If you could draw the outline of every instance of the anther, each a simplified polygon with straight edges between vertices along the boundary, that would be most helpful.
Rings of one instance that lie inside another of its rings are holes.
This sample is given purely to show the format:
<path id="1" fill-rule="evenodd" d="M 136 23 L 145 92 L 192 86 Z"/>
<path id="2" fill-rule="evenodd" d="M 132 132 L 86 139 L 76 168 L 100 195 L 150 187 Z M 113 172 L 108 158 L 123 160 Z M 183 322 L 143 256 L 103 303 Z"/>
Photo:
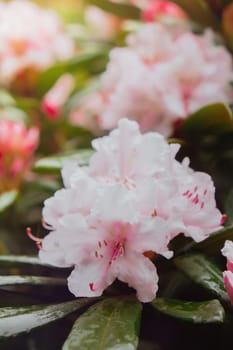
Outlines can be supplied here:
<path id="1" fill-rule="evenodd" d="M 153 213 L 151 215 L 153 218 L 157 216 L 157 211 L 154 209 Z"/>
<path id="2" fill-rule="evenodd" d="M 227 215 L 225 214 L 223 214 L 221 220 L 220 224 L 223 225 L 225 222 L 227 218 Z"/>

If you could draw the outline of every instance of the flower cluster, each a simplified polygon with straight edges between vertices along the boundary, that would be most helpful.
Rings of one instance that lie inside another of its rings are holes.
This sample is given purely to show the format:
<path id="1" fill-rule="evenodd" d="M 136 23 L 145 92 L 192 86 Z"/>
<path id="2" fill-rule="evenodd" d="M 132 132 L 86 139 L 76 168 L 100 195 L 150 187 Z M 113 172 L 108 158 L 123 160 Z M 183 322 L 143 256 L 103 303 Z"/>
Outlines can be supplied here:
<path id="1" fill-rule="evenodd" d="M 71 57 L 74 51 L 73 41 L 64 33 L 61 21 L 54 11 L 40 8 L 35 4 L 24 0 L 16 0 L 8 3 L 0 3 L 0 80 L 1 84 L 6 85 L 11 83 L 17 79 L 25 79 L 25 77 L 32 80 L 36 73 L 48 67 L 57 60 L 63 60 Z"/>
<path id="2" fill-rule="evenodd" d="M 100 126 L 104 129 L 111 129 L 117 126 L 118 119 L 126 117 L 138 121 L 142 131 L 155 130 L 166 136 L 171 135 L 177 121 L 184 118 L 204 105 L 218 101 L 229 103 L 233 100 L 233 92 L 229 83 L 232 77 L 232 58 L 224 47 L 214 43 L 214 33 L 210 30 L 206 30 L 203 35 L 198 35 L 177 26 L 170 26 L 157 23 L 148 23 L 142 25 L 139 31 L 128 36 L 127 41 L 128 47 L 114 48 L 110 54 L 110 61 L 105 72 L 102 77 L 102 87 L 99 93 L 100 98 L 99 110 L 93 109 L 93 115 L 98 114 Z"/>
<path id="3" fill-rule="evenodd" d="M 93 140 L 93 147 L 95 152 L 91 158 L 89 166 L 81 167 L 76 163 L 67 163 L 63 169 L 62 174 L 65 188 L 56 192 L 54 196 L 46 200 L 43 211 L 45 226 L 51 231 L 41 242 L 40 258 L 45 262 L 61 267 L 74 266 L 74 269 L 68 279 L 68 287 L 75 296 L 99 296 L 116 278 L 136 289 L 138 299 L 145 303 L 155 298 L 158 287 L 158 277 L 156 268 L 147 253 L 151 251 L 170 259 L 174 253 L 167 247 L 171 239 L 181 233 L 198 241 L 205 239 L 213 231 L 221 227 L 224 218 L 216 207 L 214 196 L 214 188 L 211 178 L 206 173 L 195 172 L 189 167 L 187 158 L 181 164 L 174 158 L 179 148 L 177 144 L 169 145 L 160 134 L 154 132 L 141 135 L 137 122 L 121 119 L 118 127 L 107 136 Z"/>
<path id="4" fill-rule="evenodd" d="M 12 188 L 17 188 L 20 184 L 31 162 L 32 157 L 34 152 L 38 145 L 39 137 L 39 131 L 36 127 L 32 127 L 27 131 L 24 124 L 20 122 L 15 122 L 7 120 L 1 120 L 0 123 L 0 193 L 8 190 Z"/>

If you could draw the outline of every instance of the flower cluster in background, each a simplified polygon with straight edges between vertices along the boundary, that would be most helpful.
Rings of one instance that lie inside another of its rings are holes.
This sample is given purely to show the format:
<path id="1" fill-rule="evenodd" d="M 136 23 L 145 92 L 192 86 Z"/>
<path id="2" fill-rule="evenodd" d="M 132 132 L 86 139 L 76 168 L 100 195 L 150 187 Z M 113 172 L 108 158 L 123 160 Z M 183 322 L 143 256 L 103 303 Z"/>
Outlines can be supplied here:
<path id="1" fill-rule="evenodd" d="M 156 130 L 167 136 L 171 136 L 176 121 L 184 118 L 204 105 L 218 101 L 229 103 L 233 101 L 233 93 L 230 84 L 232 77 L 232 57 L 222 45 L 216 45 L 214 41 L 214 33 L 209 29 L 202 35 L 197 35 L 178 26 L 167 26 L 159 24 L 143 24 L 139 31 L 128 36 L 127 41 L 127 47 L 113 49 L 110 54 L 110 61 L 105 72 L 102 77 L 102 87 L 99 93 L 99 111 L 95 102 L 92 113 L 93 119 L 97 119 L 102 129 L 111 129 L 115 127 L 119 119 L 125 117 L 137 120 L 143 131 Z M 83 111 L 85 119 L 85 109 L 87 109 L 87 120 L 91 112 L 90 108 L 85 107 Z M 89 96 L 88 101 L 88 107 L 92 104 L 92 98 L 96 101 L 96 97 Z"/>
<path id="2" fill-rule="evenodd" d="M 39 72 L 47 68 L 58 60 L 66 60 L 74 54 L 74 46 L 72 41 L 64 32 L 62 23 L 57 15 L 54 11 L 47 9 L 43 9 L 28 1 L 22 0 L 17 0 L 7 3 L 0 3 L 0 84 L 8 87 L 10 84 L 21 85 L 29 84 L 29 88 L 35 84 Z"/>

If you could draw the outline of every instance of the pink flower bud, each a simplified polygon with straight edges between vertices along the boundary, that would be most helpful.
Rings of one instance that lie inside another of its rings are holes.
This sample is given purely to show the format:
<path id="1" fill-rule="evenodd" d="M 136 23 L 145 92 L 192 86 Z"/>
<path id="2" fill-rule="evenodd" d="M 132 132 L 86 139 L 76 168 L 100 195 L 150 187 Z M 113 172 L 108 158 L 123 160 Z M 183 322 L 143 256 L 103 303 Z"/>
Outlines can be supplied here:
<path id="1" fill-rule="evenodd" d="M 15 122 L 7 120 L 1 120 L 0 123 L 0 192 L 13 188 L 18 187 L 23 178 L 24 175 L 30 165 L 33 154 L 38 145 L 39 135 L 39 131 L 37 127 L 33 127 L 26 131 L 25 125 L 20 122 Z"/>
<path id="2" fill-rule="evenodd" d="M 142 17 L 145 22 L 154 22 L 157 17 L 163 16 L 167 16 L 181 19 L 185 19 L 188 17 L 185 13 L 180 7 L 173 3 L 169 1 L 163 0 L 150 0 L 145 6 L 142 11 Z"/>
<path id="3" fill-rule="evenodd" d="M 57 119 L 60 113 L 62 108 L 70 94 L 74 86 L 74 79 L 72 75 L 67 73 L 67 74 L 62 75 L 56 82 L 54 86 L 50 89 L 44 97 L 42 102 L 42 106 L 43 110 L 45 113 L 49 118 L 49 119 L 53 120 Z"/>

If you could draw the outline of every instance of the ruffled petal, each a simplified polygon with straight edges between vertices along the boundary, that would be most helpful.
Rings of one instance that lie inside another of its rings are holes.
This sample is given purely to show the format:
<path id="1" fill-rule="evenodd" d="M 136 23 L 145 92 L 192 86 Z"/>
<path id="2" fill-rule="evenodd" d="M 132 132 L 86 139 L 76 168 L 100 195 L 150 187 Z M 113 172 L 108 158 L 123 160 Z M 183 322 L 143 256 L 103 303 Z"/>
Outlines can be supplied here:
<path id="1" fill-rule="evenodd" d="M 158 287 L 158 277 L 156 268 L 152 262 L 147 258 L 141 254 L 133 253 L 128 253 L 125 257 L 120 260 L 116 268 L 119 280 L 127 283 L 128 285 L 136 290 L 138 299 L 143 302 L 149 302 L 153 300 L 156 296 L 157 291 Z"/>

